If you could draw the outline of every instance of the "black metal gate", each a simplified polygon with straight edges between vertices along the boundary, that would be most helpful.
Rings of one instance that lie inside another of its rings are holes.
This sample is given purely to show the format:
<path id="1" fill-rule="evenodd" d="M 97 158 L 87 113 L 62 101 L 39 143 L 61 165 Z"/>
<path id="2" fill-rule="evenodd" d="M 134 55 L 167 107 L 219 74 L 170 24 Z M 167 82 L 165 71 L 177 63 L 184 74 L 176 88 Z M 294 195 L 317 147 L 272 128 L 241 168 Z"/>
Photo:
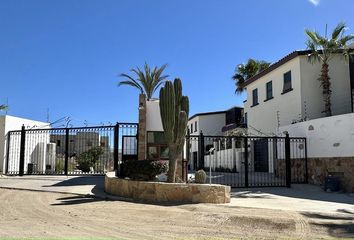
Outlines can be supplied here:
<path id="1" fill-rule="evenodd" d="M 113 126 L 80 127 L 74 128 L 55 128 L 33 129 L 25 129 L 23 126 L 21 131 L 12 131 L 8 132 L 6 144 L 6 159 L 5 174 L 10 175 L 52 174 L 59 175 L 90 175 L 103 174 L 108 171 L 116 170 L 128 153 L 130 159 L 137 158 L 137 139 L 138 123 L 118 123 Z M 124 139 L 129 138 L 136 139 L 124 144 Z"/>
<path id="2" fill-rule="evenodd" d="M 228 185 L 232 187 L 262 187 L 277 186 L 281 187 L 285 186 L 290 187 L 290 183 L 307 183 L 307 161 L 306 138 L 274 137 L 264 137 L 250 136 L 246 137 L 236 136 L 205 136 L 201 134 L 196 136 L 187 136 L 186 145 L 186 158 L 188 162 L 188 171 L 192 173 L 199 169 L 203 169 L 207 172 L 208 178 L 208 182 Z"/>

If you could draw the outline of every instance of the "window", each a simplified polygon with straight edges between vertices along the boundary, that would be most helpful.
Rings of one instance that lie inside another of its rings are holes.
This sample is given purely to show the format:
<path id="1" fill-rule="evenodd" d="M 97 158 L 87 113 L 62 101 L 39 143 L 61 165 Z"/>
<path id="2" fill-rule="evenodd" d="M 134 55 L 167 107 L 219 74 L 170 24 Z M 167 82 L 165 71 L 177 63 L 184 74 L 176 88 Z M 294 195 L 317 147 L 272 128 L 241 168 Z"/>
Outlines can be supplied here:
<path id="1" fill-rule="evenodd" d="M 245 113 L 244 116 L 244 124 L 247 125 L 247 113 Z"/>
<path id="2" fill-rule="evenodd" d="M 273 81 L 270 81 L 266 83 L 266 100 L 269 100 L 273 98 L 272 82 Z"/>
<path id="3" fill-rule="evenodd" d="M 57 140 L 56 143 L 59 148 L 61 144 L 61 141 L 59 140 Z"/>
<path id="4" fill-rule="evenodd" d="M 254 89 L 252 92 L 252 96 L 253 104 L 252 106 L 254 106 L 258 105 L 258 89 Z"/>
<path id="5" fill-rule="evenodd" d="M 148 159 L 152 160 L 167 159 L 168 159 L 169 150 L 167 146 L 164 134 L 164 132 L 147 132 L 147 145 L 148 155 Z"/>
<path id="6" fill-rule="evenodd" d="M 291 75 L 291 71 L 289 71 L 284 74 L 284 78 L 283 93 L 284 93 L 288 92 L 292 90 Z"/>
<path id="7" fill-rule="evenodd" d="M 197 132 L 197 120 L 195 123 L 195 132 Z"/>
<path id="8" fill-rule="evenodd" d="M 191 125 L 190 132 L 193 133 L 193 122 Z"/>

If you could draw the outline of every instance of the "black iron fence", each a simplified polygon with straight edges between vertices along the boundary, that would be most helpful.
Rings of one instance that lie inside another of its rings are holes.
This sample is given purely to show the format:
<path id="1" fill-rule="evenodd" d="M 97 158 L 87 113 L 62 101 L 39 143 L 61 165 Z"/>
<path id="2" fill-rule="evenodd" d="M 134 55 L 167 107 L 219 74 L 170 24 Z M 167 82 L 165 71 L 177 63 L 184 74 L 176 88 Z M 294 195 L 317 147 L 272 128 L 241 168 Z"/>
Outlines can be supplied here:
<path id="1" fill-rule="evenodd" d="M 290 186 L 291 183 L 307 183 L 307 163 L 306 138 L 275 137 L 237 136 L 205 136 L 201 134 L 197 136 L 187 136 L 186 145 L 186 157 L 188 164 L 187 169 L 191 173 L 203 168 L 207 173 L 208 177 L 208 182 L 230 185 L 232 187 L 257 187 L 280 186 Z"/>
<path id="2" fill-rule="evenodd" d="M 130 158 L 136 158 L 137 152 L 137 140 L 138 124 L 134 123 L 118 123 L 113 126 L 105 126 L 70 128 L 25 129 L 23 126 L 21 131 L 10 131 L 7 136 L 6 160 L 5 173 L 9 175 L 40 174 L 61 174 L 65 175 L 100 174 L 118 169 L 120 163 L 128 154 Z"/>

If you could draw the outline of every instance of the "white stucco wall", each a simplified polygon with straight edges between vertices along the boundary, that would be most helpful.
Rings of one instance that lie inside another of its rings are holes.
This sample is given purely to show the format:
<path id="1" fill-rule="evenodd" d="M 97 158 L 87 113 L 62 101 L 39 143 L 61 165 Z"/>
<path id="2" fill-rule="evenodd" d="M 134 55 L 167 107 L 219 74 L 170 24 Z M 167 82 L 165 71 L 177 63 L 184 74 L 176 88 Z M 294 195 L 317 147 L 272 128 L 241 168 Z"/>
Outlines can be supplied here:
<path id="1" fill-rule="evenodd" d="M 199 116 L 197 116 L 193 118 L 188 121 L 188 126 L 187 124 L 188 129 L 191 130 L 191 126 L 193 123 L 193 131 L 191 132 L 190 130 L 190 134 L 192 136 L 201 134 L 200 133 L 200 128 L 199 124 L 200 120 Z M 195 131 L 195 122 L 197 122 L 197 131 Z M 203 133 L 205 132 L 202 129 Z"/>
<path id="2" fill-rule="evenodd" d="M 159 104 L 159 100 L 151 100 L 146 102 L 146 131 L 163 131 L 162 121 L 161 121 Z"/>
<path id="3" fill-rule="evenodd" d="M 21 130 L 22 124 L 23 126 L 24 124 L 27 129 L 34 127 L 38 127 L 49 128 L 48 123 L 44 122 L 36 121 L 28 119 L 16 117 L 8 115 L 3 115 L 5 116 L 0 116 L 0 172 L 4 172 L 5 170 L 6 158 L 6 139 L 8 131 L 19 130 Z M 27 146 L 27 142 L 25 146 L 29 148 L 27 149 L 34 149 L 36 144 L 32 146 Z"/>
<path id="4" fill-rule="evenodd" d="M 226 113 L 220 113 L 222 114 L 203 115 L 199 116 L 199 127 L 198 132 L 201 131 L 202 131 L 204 135 L 214 135 L 219 136 L 223 135 L 222 132 L 222 127 L 225 126 L 226 120 Z"/>
<path id="5" fill-rule="evenodd" d="M 302 116 L 307 117 L 307 119 L 314 119 L 323 117 L 324 104 L 323 99 L 322 88 L 318 79 L 321 69 L 321 64 L 317 63 L 313 64 L 309 63 L 307 56 L 300 56 L 301 76 L 301 94 L 302 112 Z M 332 97 L 331 95 L 332 105 L 332 114 L 335 115 L 349 113 L 351 112 L 351 97 L 350 80 L 349 63 L 341 56 L 337 54 L 329 63 L 329 74 L 331 79 Z"/>
<path id="6" fill-rule="evenodd" d="M 346 114 L 323 118 L 316 119 L 304 122 L 302 122 L 286 126 L 280 127 L 279 132 L 280 133 L 287 131 L 291 137 L 307 137 L 307 147 L 308 157 L 350 157 L 354 156 L 354 113 L 350 113 Z"/>
<path id="7" fill-rule="evenodd" d="M 321 67 L 320 63 L 311 64 L 308 60 L 307 56 L 298 56 L 274 70 L 247 86 L 247 100 L 245 103 L 245 112 L 247 113 L 249 130 L 250 134 L 260 135 L 260 131 L 266 135 L 274 135 L 278 130 L 278 126 L 285 126 L 305 118 L 312 119 L 323 117 L 323 113 L 324 107 L 322 91 L 318 78 L 320 73 Z M 351 95 L 350 82 L 349 63 L 343 59 L 340 55 L 333 57 L 329 64 L 329 70 L 332 86 L 332 115 L 351 113 Z M 283 88 L 283 74 L 291 70 L 292 78 L 292 86 L 293 90 L 287 93 L 281 95 Z M 266 83 L 272 80 L 273 92 L 273 99 L 265 102 L 266 96 Z M 258 88 L 258 99 L 259 105 L 252 107 L 252 90 Z"/>
<path id="8" fill-rule="evenodd" d="M 280 126 L 289 124 L 294 120 L 298 119 L 301 114 L 300 71 L 300 63 L 299 58 L 295 58 L 247 86 L 247 101 L 244 106 L 247 117 L 248 128 L 249 134 L 258 135 L 262 135 L 261 132 L 265 135 L 273 135 L 276 133 L 278 125 L 278 115 L 279 117 L 279 122 Z M 282 95 L 283 89 L 283 74 L 291 70 L 292 80 L 292 86 L 293 90 Z M 273 92 L 273 99 L 263 102 L 266 98 L 266 83 L 272 80 Z M 258 90 L 258 99 L 259 105 L 252 107 L 252 91 L 257 88 Z"/>

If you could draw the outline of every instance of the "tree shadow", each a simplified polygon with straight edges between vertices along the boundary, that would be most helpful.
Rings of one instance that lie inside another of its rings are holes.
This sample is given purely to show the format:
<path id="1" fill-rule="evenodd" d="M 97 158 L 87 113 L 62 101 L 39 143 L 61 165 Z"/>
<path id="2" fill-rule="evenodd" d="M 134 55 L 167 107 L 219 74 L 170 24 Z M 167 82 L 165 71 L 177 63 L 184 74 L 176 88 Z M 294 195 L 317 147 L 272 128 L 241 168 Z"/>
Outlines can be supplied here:
<path id="1" fill-rule="evenodd" d="M 95 202 L 104 201 L 104 199 L 98 198 L 92 195 L 85 195 L 87 196 L 79 195 L 76 196 L 66 197 L 64 197 L 56 199 L 61 201 L 58 203 L 52 203 L 51 206 L 70 205 L 75 205 L 80 204 L 91 203 Z"/>
<path id="2" fill-rule="evenodd" d="M 350 223 L 342 223 L 338 224 L 334 223 L 311 223 L 311 224 L 319 227 L 323 227 L 327 229 L 328 234 L 332 237 L 339 238 L 348 238 L 353 239 L 354 237 L 354 224 Z"/>
<path id="3" fill-rule="evenodd" d="M 90 185 L 98 185 L 103 187 L 104 185 L 104 176 L 77 176 L 79 177 L 75 177 L 63 180 L 63 181 L 58 182 L 51 185 L 46 185 L 42 187 L 47 187 L 66 186 L 71 186 Z"/>
<path id="4" fill-rule="evenodd" d="M 313 213 L 307 213 L 309 212 L 300 213 L 304 216 L 313 220 L 314 221 L 309 221 L 311 225 L 323 228 L 325 228 L 330 236 L 338 238 L 354 238 L 354 222 L 353 224 L 354 217 L 353 213 L 348 211 L 344 209 L 339 209 L 336 211 L 341 213 L 339 214 L 335 214 Z"/>
<path id="5" fill-rule="evenodd" d="M 330 215 L 321 213 L 316 213 L 306 212 L 301 214 L 309 218 L 325 220 L 354 220 L 354 216 L 343 214 Z"/>
<path id="6" fill-rule="evenodd" d="M 276 195 L 279 196 L 295 198 L 313 200 L 332 202 L 339 203 L 350 204 L 354 205 L 354 197 L 348 195 L 348 194 L 337 192 L 333 192 L 329 193 L 324 191 L 320 186 L 318 186 L 307 184 L 292 184 L 291 188 L 276 187 L 240 189 L 232 189 L 231 197 L 237 198 L 237 197 L 260 198 L 267 198 L 261 196 L 266 196 L 266 194 Z"/>
<path id="7" fill-rule="evenodd" d="M 97 186 L 97 185 L 93 187 L 92 192 L 91 190 L 92 194 L 84 195 L 78 195 L 66 197 L 61 197 L 56 199 L 61 202 L 51 204 L 52 206 L 69 205 L 73 205 L 90 203 L 97 202 L 123 202 L 130 203 L 147 205 L 164 206 L 166 207 L 171 206 L 178 206 L 195 204 L 196 203 L 184 202 L 158 202 L 146 200 L 134 199 L 116 196 L 110 195 L 104 192 L 104 188 Z"/>

